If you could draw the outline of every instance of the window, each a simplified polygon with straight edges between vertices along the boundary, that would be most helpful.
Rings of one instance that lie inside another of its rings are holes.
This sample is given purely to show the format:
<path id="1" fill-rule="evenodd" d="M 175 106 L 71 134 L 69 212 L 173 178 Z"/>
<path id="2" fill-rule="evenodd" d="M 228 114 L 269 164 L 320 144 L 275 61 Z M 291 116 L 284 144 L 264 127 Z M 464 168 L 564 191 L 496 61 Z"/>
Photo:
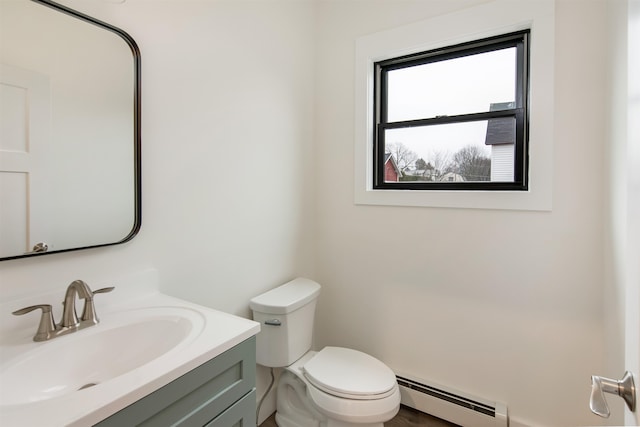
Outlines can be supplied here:
<path id="1" fill-rule="evenodd" d="M 529 30 L 513 33 L 381 61 L 374 63 L 375 79 L 374 84 L 373 189 L 426 190 L 487 190 L 522 191 L 528 189 L 528 46 Z"/>

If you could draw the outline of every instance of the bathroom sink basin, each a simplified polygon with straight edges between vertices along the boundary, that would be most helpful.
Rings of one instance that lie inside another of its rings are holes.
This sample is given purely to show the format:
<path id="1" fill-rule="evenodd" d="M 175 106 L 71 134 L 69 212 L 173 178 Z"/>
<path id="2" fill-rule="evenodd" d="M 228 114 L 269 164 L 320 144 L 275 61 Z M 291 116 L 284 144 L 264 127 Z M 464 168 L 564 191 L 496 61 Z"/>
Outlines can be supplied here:
<path id="1" fill-rule="evenodd" d="M 60 298 L 58 293 L 33 296 L 26 300 L 0 305 L 0 412 L 0 426 L 24 427 L 45 426 L 85 427 L 96 424 L 172 382 L 258 333 L 259 323 L 159 293 L 150 282 L 155 276 L 141 275 L 142 283 L 131 282 L 118 288 L 119 293 L 97 300 L 97 308 L 100 324 L 43 342 L 33 342 L 33 336 L 37 327 L 37 317 L 12 316 L 11 312 L 18 308 Z"/>
<path id="2" fill-rule="evenodd" d="M 34 348 L 8 360 L 3 360 L 0 369 L 0 384 L 12 386 L 0 388 L 0 400 L 3 405 L 16 405 L 50 399 L 73 393 L 83 393 L 90 388 L 98 388 L 105 383 L 179 349 L 201 333 L 205 324 L 204 317 L 192 309 L 176 307 L 156 307 L 126 310 L 105 315 L 100 324 L 77 332 L 42 343 L 34 343 Z"/>

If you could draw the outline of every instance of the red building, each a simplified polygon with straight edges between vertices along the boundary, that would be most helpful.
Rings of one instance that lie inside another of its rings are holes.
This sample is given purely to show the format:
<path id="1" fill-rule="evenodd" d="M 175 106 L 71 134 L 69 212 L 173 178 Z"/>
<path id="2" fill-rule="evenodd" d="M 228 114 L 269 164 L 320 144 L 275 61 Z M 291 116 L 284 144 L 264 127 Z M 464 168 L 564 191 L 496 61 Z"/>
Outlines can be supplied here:
<path id="1" fill-rule="evenodd" d="M 402 174 L 398 167 L 394 158 L 391 153 L 386 153 L 385 156 L 384 166 L 385 170 L 385 182 L 398 182 Z"/>

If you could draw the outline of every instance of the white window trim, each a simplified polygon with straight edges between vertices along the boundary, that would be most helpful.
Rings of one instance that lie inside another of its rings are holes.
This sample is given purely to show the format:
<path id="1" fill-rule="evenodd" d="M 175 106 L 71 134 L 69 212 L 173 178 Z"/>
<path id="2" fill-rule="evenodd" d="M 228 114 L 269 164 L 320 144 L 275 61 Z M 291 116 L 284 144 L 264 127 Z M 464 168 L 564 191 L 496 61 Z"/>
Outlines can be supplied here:
<path id="1" fill-rule="evenodd" d="M 529 0 L 523 1 L 497 0 L 490 3 L 359 38 L 356 42 L 355 87 L 355 204 L 371 205 L 465 208 L 526 210 L 550 211 L 552 207 L 552 185 L 554 133 L 554 86 L 555 0 Z M 529 191 L 456 191 L 426 190 L 373 190 L 373 106 L 374 62 L 512 32 L 524 29 L 531 29 L 530 59 L 529 138 Z"/>

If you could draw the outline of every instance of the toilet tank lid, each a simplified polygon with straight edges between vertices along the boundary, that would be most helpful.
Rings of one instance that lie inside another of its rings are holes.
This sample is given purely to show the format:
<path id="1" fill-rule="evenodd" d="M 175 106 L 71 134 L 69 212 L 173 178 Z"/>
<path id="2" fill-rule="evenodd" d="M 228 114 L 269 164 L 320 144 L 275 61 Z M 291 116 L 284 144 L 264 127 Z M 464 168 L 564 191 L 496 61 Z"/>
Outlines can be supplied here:
<path id="1" fill-rule="evenodd" d="M 269 291 L 253 298 L 250 301 L 250 308 L 255 312 L 270 314 L 286 314 L 296 310 L 310 302 L 318 296 L 320 291 L 320 286 L 317 282 L 304 278 L 297 278 Z"/>

